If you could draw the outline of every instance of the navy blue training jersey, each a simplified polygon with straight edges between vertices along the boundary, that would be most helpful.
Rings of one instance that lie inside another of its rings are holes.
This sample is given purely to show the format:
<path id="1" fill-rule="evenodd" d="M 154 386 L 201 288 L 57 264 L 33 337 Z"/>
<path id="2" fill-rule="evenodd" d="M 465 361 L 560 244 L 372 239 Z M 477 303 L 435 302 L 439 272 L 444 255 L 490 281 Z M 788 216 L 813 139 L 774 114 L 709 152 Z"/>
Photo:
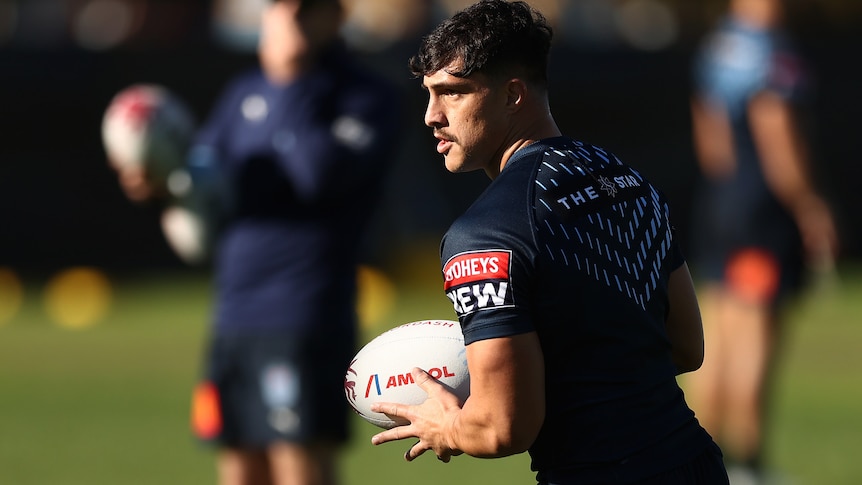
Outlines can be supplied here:
<path id="1" fill-rule="evenodd" d="M 214 164 L 226 178 L 231 209 L 219 235 L 214 264 L 216 275 L 216 333 L 291 331 L 316 328 L 326 321 L 326 332 L 348 331 L 355 322 L 355 270 L 362 233 L 379 197 L 397 136 L 399 103 L 391 85 L 359 69 L 341 47 L 328 54 L 320 68 L 283 87 L 270 83 L 259 68 L 241 75 L 229 85 L 197 139 L 190 164 Z"/>
<path id="2" fill-rule="evenodd" d="M 553 482 L 610 483 L 609 476 L 639 478 L 681 465 L 701 452 L 712 442 L 694 418 L 678 386 L 664 319 L 668 311 L 667 285 L 670 273 L 685 261 L 674 238 L 666 198 L 635 170 L 604 150 L 562 137 L 540 141 L 516 152 L 500 174 L 470 208 L 452 225 L 441 243 L 445 291 L 461 321 L 466 343 L 536 331 L 540 340 L 545 362 L 547 415 L 539 437 L 529 450 L 539 478 Z"/>

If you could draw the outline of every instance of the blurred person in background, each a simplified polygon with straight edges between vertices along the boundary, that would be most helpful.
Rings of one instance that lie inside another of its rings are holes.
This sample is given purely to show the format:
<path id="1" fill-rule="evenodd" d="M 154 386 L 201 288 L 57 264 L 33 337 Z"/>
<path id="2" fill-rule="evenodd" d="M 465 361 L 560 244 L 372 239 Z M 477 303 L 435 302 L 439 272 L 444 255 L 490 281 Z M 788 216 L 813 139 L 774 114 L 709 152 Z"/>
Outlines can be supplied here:
<path id="1" fill-rule="evenodd" d="M 837 248 L 836 226 L 829 208 L 816 190 L 798 110 L 808 84 L 806 69 L 781 29 L 783 11 L 781 0 L 730 0 L 728 13 L 707 38 L 696 62 L 696 85 L 692 106 L 694 143 L 703 181 L 694 207 L 692 265 L 699 288 L 705 331 L 705 360 L 701 370 L 687 377 L 685 390 L 699 419 L 722 446 L 733 483 L 758 483 L 762 467 L 766 400 L 783 304 L 800 289 L 807 264 L 826 268 L 833 264 Z"/>
<path id="2" fill-rule="evenodd" d="M 359 66 L 340 37 L 344 11 L 338 0 L 276 0 L 267 3 L 262 14 L 258 54 L 260 66 L 235 78 L 227 87 L 196 137 L 188 158 L 189 187 L 179 199 L 216 229 L 212 247 L 216 298 L 205 376 L 193 393 L 192 426 L 198 437 L 219 446 L 217 464 L 219 483 L 226 485 L 259 484 L 329 485 L 337 482 L 337 456 L 348 437 L 350 412 L 343 391 L 343 375 L 357 346 L 356 271 L 363 234 L 384 185 L 384 178 L 394 154 L 400 117 L 399 98 L 389 83 Z M 131 199 L 159 198 L 146 173 L 119 173 L 121 184 Z"/>

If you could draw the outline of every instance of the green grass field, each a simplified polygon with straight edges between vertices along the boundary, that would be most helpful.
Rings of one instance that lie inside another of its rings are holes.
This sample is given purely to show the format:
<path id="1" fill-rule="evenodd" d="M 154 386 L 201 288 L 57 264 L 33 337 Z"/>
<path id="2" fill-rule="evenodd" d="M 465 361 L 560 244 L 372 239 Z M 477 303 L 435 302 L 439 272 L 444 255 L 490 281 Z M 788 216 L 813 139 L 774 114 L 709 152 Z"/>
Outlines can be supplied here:
<path id="1" fill-rule="evenodd" d="M 205 277 L 187 271 L 174 274 L 109 276 L 114 284 L 109 314 L 96 326 L 72 331 L 55 325 L 42 306 L 44 281 L 27 281 L 22 308 L 0 327 L 0 485 L 215 484 L 212 454 L 192 441 L 188 428 L 189 391 L 197 375 L 211 298 Z M 795 485 L 862 484 L 862 461 L 857 458 L 862 442 L 862 268 L 842 266 L 840 287 L 811 293 L 794 308 L 785 341 L 772 414 L 770 467 Z M 386 484 L 534 484 L 526 454 L 501 460 L 480 460 L 462 456 L 445 465 L 429 454 L 410 464 L 402 459 L 407 442 L 372 447 L 369 441 L 376 428 L 355 417 L 355 438 L 347 451 L 340 473 L 345 485 Z M 422 283 L 396 275 L 394 306 L 366 327 L 366 340 L 392 325 L 422 318 L 452 318 L 451 309 L 437 287 L 432 269 Z"/>

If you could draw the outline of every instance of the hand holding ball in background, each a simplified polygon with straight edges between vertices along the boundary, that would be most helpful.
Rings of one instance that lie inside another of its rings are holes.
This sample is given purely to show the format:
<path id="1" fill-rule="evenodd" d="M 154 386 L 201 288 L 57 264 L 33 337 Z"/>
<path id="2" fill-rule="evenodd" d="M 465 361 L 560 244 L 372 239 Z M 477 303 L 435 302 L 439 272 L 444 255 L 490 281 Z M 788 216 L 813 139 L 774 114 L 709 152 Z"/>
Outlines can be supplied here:
<path id="1" fill-rule="evenodd" d="M 172 172 L 184 166 L 188 150 L 196 129 L 196 123 L 191 111 L 181 99 L 165 87 L 152 84 L 136 84 L 119 91 L 108 105 L 102 123 L 102 141 L 110 166 L 117 171 L 121 187 L 131 200 L 138 202 L 168 196 L 167 182 Z"/>
<path id="2" fill-rule="evenodd" d="M 182 260 L 190 264 L 202 263 L 208 258 L 214 223 L 207 204 L 211 202 L 211 187 L 196 187 L 187 164 L 189 153 L 196 130 L 195 118 L 187 104 L 177 95 L 164 86 L 140 83 L 132 85 L 120 91 L 113 97 L 105 111 L 101 128 L 102 141 L 109 164 L 117 173 L 120 185 L 127 197 L 134 202 L 157 200 L 167 203 L 161 221 L 163 232 L 169 245 Z"/>

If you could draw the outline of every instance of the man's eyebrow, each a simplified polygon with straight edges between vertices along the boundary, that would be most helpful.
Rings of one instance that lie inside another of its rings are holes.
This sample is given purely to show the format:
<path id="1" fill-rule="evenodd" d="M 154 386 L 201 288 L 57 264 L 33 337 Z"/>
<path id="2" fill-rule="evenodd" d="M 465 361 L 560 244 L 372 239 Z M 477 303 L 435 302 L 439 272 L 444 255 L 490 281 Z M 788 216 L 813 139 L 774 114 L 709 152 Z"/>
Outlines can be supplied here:
<path id="1" fill-rule="evenodd" d="M 459 78 L 454 81 L 441 81 L 429 84 L 428 84 L 423 81 L 422 86 L 423 89 L 428 90 L 433 89 L 437 90 L 454 89 L 463 89 L 464 86 L 468 84 L 465 80 Z"/>

